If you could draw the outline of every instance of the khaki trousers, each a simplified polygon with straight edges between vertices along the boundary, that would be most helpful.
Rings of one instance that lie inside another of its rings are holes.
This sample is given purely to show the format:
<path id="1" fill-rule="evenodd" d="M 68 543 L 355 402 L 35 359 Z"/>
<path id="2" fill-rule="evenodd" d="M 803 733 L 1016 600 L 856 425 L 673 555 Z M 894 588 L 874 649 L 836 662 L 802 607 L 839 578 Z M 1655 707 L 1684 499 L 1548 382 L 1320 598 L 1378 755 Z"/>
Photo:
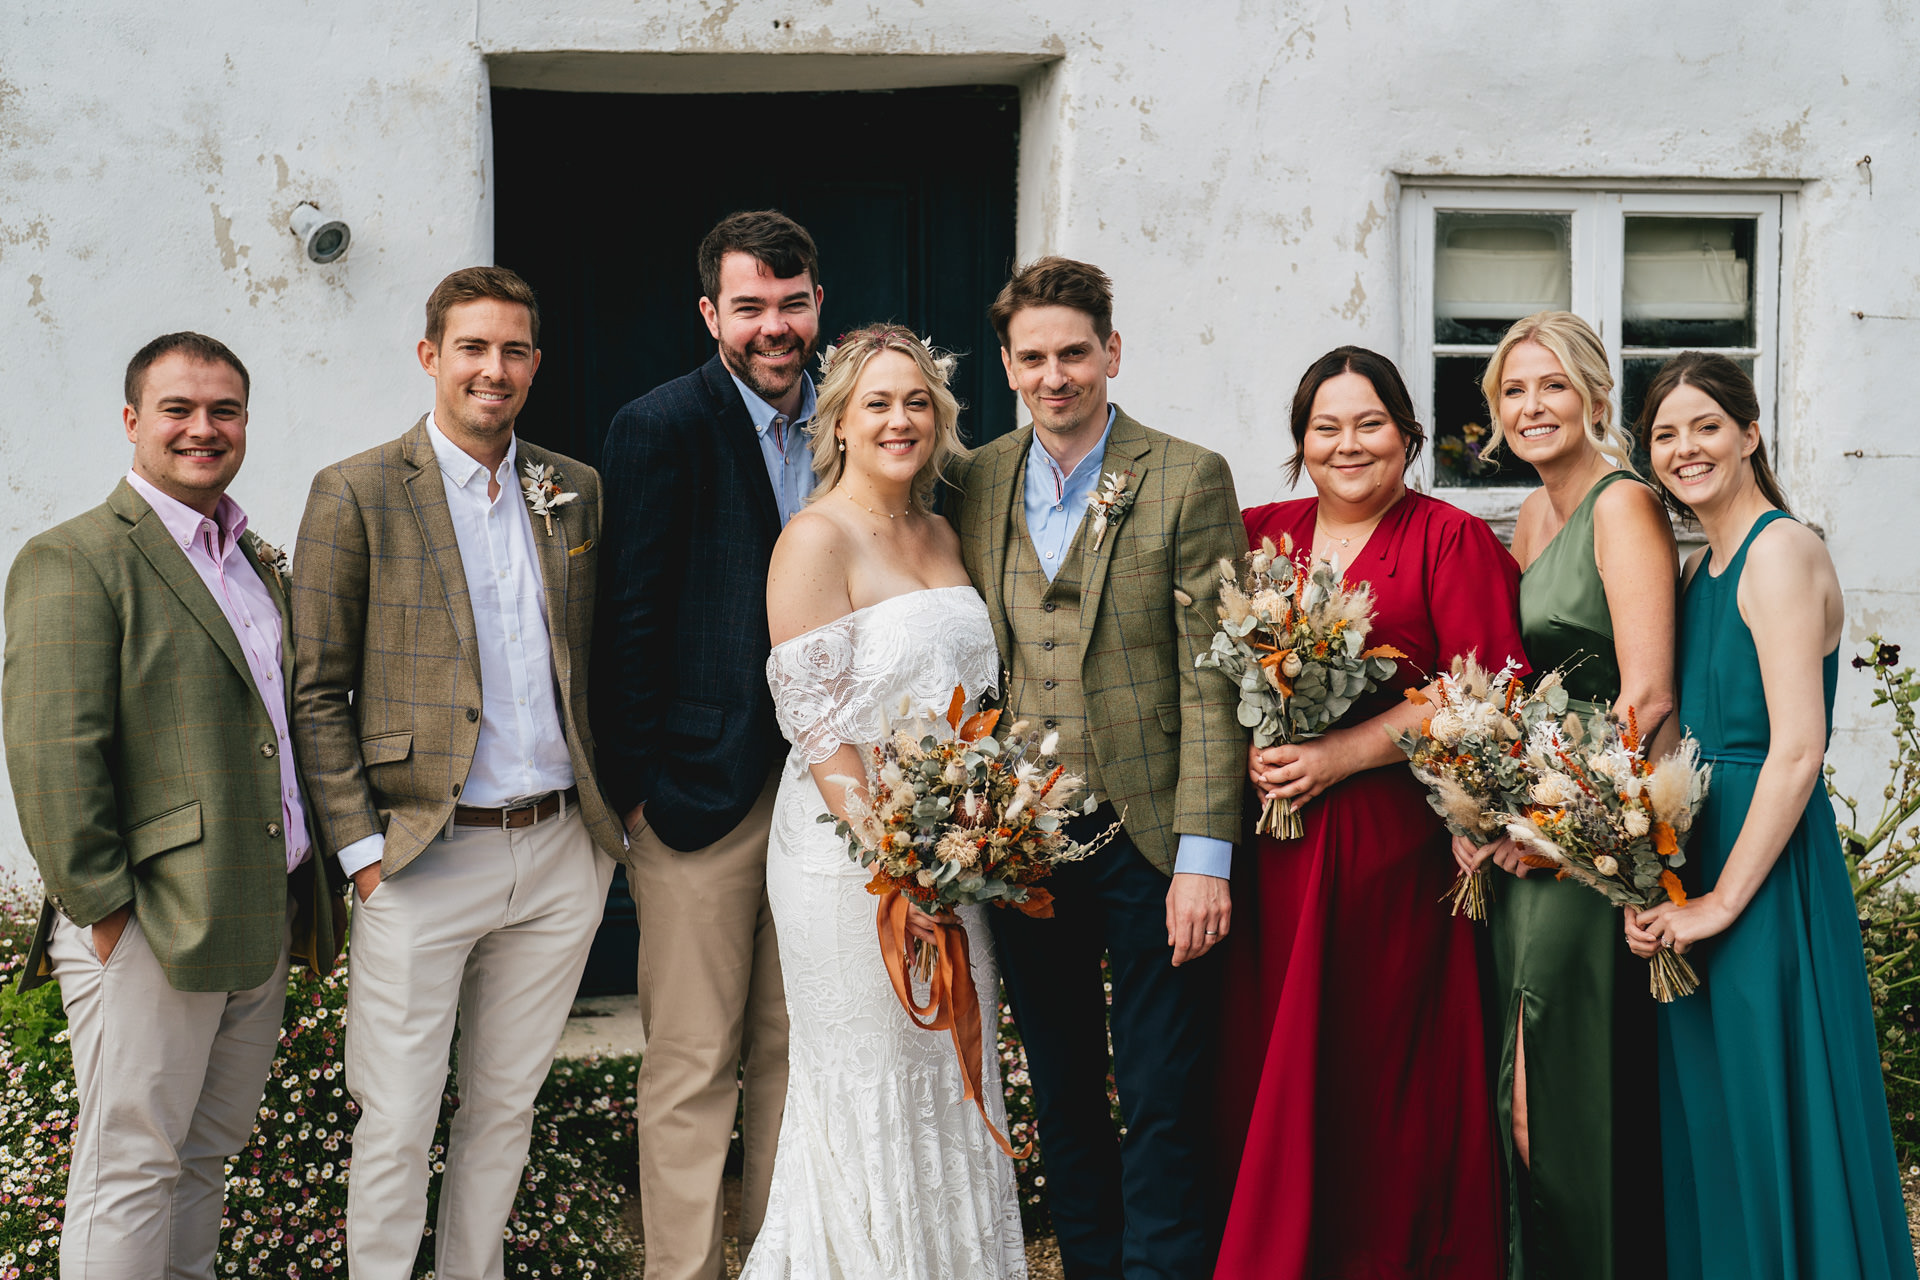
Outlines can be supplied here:
<path id="1" fill-rule="evenodd" d="M 718 1280 L 722 1275 L 722 1178 L 738 1102 L 742 1104 L 744 1160 L 740 1247 L 744 1257 L 764 1218 L 787 1082 L 787 1014 L 772 917 L 766 896 L 766 857 L 778 776 L 776 771 L 753 809 L 730 834 L 706 848 L 683 854 L 664 846 L 643 822 L 632 838 L 630 875 L 639 919 L 638 993 L 646 1044 L 638 1080 L 639 1180 L 647 1280 Z"/>
<path id="2" fill-rule="evenodd" d="M 438 839 L 352 911 L 345 1060 L 347 1086 L 362 1111 L 354 1130 L 347 1208 L 347 1261 L 354 1280 L 410 1280 L 425 1226 L 430 1158 L 457 1016 L 460 1106 L 451 1125 L 435 1233 L 435 1274 L 443 1280 L 500 1280 L 503 1274 L 503 1234 L 526 1164 L 535 1098 L 550 1069 L 604 905 L 615 864 L 595 847 L 576 808 L 565 815 L 512 831 L 455 827 L 452 839 Z"/>
<path id="3" fill-rule="evenodd" d="M 287 983 L 286 946 L 272 977 L 256 988 L 234 992 L 182 992 L 171 988 L 135 917 L 130 920 L 104 966 L 93 947 L 92 931 L 57 917 L 47 952 L 69 1021 L 79 1099 L 60 1255 L 60 1274 L 72 1280 L 212 1280 L 219 1245 L 224 1193 L 224 1161 L 242 1148 L 252 1131 L 278 1044 Z"/>

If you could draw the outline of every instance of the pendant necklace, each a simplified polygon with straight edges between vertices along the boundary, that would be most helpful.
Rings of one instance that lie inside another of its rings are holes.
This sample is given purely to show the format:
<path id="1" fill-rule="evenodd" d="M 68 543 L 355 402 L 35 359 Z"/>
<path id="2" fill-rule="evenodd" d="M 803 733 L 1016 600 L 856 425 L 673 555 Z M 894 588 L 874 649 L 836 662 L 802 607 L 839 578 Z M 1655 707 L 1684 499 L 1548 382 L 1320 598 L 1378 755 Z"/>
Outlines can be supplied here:
<path id="1" fill-rule="evenodd" d="M 877 516 L 882 516 L 894 521 L 898 515 L 906 515 L 911 513 L 912 509 L 911 505 L 906 509 L 899 513 L 877 510 L 853 497 L 850 491 L 842 489 L 841 491 L 850 501 Z"/>

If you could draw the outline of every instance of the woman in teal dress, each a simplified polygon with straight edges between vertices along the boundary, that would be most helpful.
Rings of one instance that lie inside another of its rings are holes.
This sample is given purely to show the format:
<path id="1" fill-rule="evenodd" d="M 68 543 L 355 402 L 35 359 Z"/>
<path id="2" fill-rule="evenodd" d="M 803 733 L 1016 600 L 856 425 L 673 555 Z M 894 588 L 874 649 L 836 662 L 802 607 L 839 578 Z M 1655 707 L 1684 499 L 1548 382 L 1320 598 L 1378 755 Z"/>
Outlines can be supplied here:
<path id="1" fill-rule="evenodd" d="M 1488 1020 L 1496 1111 L 1506 1188 L 1508 1276 L 1513 1280 L 1603 1280 L 1659 1274 L 1660 1189 L 1645 1167 L 1647 1132 L 1637 1121 L 1656 1090 L 1654 1015 L 1642 962 L 1634 958 L 1621 939 L 1617 908 L 1575 882 L 1528 872 L 1508 840 L 1479 849 L 1456 839 L 1456 856 L 1466 868 L 1490 858 L 1513 875 L 1495 878 L 1489 912 Z M 1498 444 L 1536 469 L 1543 484 L 1520 507 L 1512 549 L 1523 570 L 1519 598 L 1523 644 L 1535 672 L 1561 668 L 1576 710 L 1589 715 L 1597 701 L 1632 709 L 1657 752 L 1672 741 L 1675 544 L 1658 497 L 1629 470 L 1630 445 L 1612 421 L 1612 380 L 1604 347 L 1585 322 L 1568 312 L 1544 312 L 1516 322 L 1495 351 L 1482 383 Z"/>
<path id="2" fill-rule="evenodd" d="M 1689 847 L 1689 900 L 1628 915 L 1628 941 L 1641 956 L 1663 946 L 1688 954 L 1703 981 L 1699 992 L 1659 1008 L 1660 1127 L 1670 1276 L 1744 1280 L 1915 1277 L 1915 1267 L 1893 1149 L 1855 907 L 1821 771 L 1831 720 L 1843 610 L 1838 579 L 1820 538 L 1792 518 L 1767 465 L 1753 384 L 1726 357 L 1688 352 L 1665 365 L 1649 387 L 1640 423 L 1660 489 L 1677 511 L 1696 518 L 1710 545 L 1688 564 L 1679 619 L 1679 718 L 1713 766 L 1711 787 Z"/>

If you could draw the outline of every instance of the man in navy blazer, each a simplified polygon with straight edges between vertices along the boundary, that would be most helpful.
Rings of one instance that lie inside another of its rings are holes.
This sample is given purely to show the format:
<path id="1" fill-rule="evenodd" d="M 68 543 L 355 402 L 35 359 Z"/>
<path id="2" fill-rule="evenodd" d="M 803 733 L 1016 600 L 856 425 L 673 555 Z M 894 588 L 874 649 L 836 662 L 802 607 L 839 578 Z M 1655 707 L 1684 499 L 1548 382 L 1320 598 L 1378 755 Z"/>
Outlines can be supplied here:
<path id="1" fill-rule="evenodd" d="M 723 1174 L 742 1075 L 745 1164 L 740 1246 L 745 1254 L 763 1218 L 786 1089 L 787 1018 L 764 875 L 773 801 L 784 753 L 764 670 L 770 649 L 764 590 L 773 543 L 814 486 L 809 437 L 815 390 L 807 371 L 819 338 L 820 289 L 815 245 L 805 229 L 776 211 L 730 214 L 699 245 L 700 311 L 719 350 L 704 366 L 622 407 L 612 422 L 601 460 L 605 497 L 598 632 L 593 651 L 594 724 L 601 781 L 632 837 L 630 876 L 639 917 L 638 989 L 647 1045 L 638 1083 L 639 1184 L 649 1280 L 719 1280 Z"/>

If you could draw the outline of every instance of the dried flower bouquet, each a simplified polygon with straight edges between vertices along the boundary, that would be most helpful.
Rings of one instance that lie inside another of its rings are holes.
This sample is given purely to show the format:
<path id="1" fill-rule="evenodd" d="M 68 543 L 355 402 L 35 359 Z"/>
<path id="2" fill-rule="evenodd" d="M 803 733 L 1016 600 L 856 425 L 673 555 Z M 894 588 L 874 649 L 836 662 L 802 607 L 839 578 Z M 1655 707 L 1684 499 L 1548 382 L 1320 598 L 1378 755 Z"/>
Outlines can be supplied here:
<path id="1" fill-rule="evenodd" d="M 1219 615 L 1210 649 L 1196 656 L 1196 666 L 1217 670 L 1238 683 L 1238 722 L 1251 730 L 1254 747 L 1300 742 L 1323 735 L 1363 696 L 1394 675 L 1405 654 L 1390 646 L 1366 647 L 1373 617 L 1373 598 L 1368 584 L 1346 585 L 1335 565 L 1323 561 L 1307 566 L 1294 563 L 1292 540 L 1284 534 L 1279 545 L 1266 538 L 1239 563 L 1222 559 Z M 1296 839 L 1305 833 L 1299 814 L 1289 800 L 1273 796 L 1264 803 L 1257 831 L 1283 839 Z M 1193 603 L 1184 593 L 1175 592 L 1183 606 Z"/>
<path id="2" fill-rule="evenodd" d="M 1525 757 L 1531 779 L 1526 804 L 1510 814 L 1506 829 L 1522 849 L 1524 863 L 1579 881 L 1618 906 L 1644 909 L 1668 900 L 1683 905 L 1687 898 L 1674 869 L 1684 863 L 1683 842 L 1707 795 L 1712 767 L 1701 763 L 1699 745 L 1690 735 L 1656 765 L 1648 762 L 1631 707 L 1622 724 L 1603 706 L 1583 722 L 1577 715 L 1536 724 L 1527 736 Z M 1697 990 L 1700 978 L 1684 957 L 1663 949 L 1651 959 L 1650 992 L 1664 1004 Z"/>
<path id="3" fill-rule="evenodd" d="M 1505 833 L 1509 813 L 1526 805 L 1531 779 L 1524 757 L 1526 741 L 1535 725 L 1563 716 L 1569 699 L 1559 672 L 1548 673 L 1529 691 L 1519 677 L 1519 663 L 1510 660 L 1497 672 L 1489 672 L 1473 653 L 1456 659 L 1428 692 L 1408 690 L 1407 698 L 1432 708 L 1417 730 L 1394 735 L 1396 743 L 1408 755 L 1414 776 L 1429 789 L 1428 802 L 1452 834 L 1484 845 Z M 1491 892 L 1485 867 L 1458 876 L 1447 898 L 1454 913 L 1485 923 Z"/>
<path id="4" fill-rule="evenodd" d="M 873 871 L 866 890 L 881 897 L 877 915 L 883 959 L 903 1008 L 926 1030 L 949 1030 L 966 1079 L 966 1096 L 981 1106 L 981 1022 L 964 929 L 944 914 L 954 906 L 992 903 L 1043 918 L 1052 916 L 1052 894 L 1037 884 L 1058 865 L 1087 857 L 1105 845 L 1119 829 L 1117 821 L 1088 843 L 1076 842 L 1065 833 L 1069 819 L 1096 811 L 1093 797 L 1082 797 L 1084 781 L 1053 759 L 1059 734 L 1033 735 L 1026 721 L 1015 722 L 1002 740 L 991 734 L 1002 713 L 996 710 L 965 716 L 965 690 L 956 688 L 943 718 L 921 717 L 892 729 L 884 742 L 869 749 L 868 779 L 831 778 L 847 787 L 847 819 L 824 813 L 817 820 L 835 825 L 854 861 Z M 930 948 L 906 936 L 907 912 L 919 910 L 940 921 L 939 942 Z M 930 985 L 924 1004 L 913 995 L 910 971 Z M 986 1120 L 998 1144 L 1015 1159 L 1025 1158 Z"/>

